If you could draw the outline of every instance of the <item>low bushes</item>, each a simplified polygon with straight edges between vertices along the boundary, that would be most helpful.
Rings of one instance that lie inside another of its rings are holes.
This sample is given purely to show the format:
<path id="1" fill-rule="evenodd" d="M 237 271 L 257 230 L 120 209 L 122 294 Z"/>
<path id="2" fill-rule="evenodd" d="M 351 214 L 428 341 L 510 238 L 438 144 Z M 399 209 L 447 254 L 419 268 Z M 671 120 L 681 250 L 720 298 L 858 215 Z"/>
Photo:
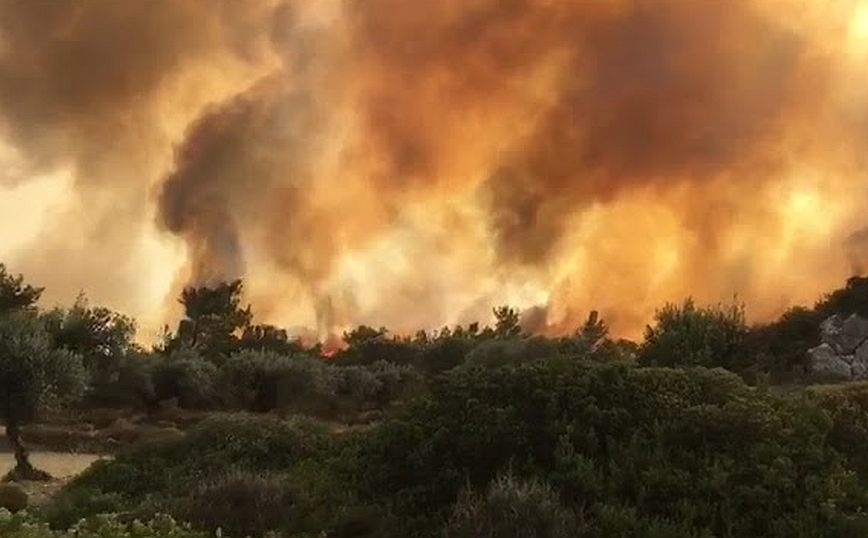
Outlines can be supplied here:
<path id="1" fill-rule="evenodd" d="M 170 509 L 174 498 L 186 497 L 205 480 L 221 476 L 228 469 L 256 471 L 287 470 L 301 460 L 323 450 L 329 442 L 328 432 L 314 421 L 298 418 L 285 420 L 272 416 L 238 414 L 211 417 L 196 425 L 184 436 L 145 443 L 128 452 L 118 454 L 114 460 L 98 462 L 69 484 L 57 501 L 63 503 L 80 490 L 98 491 L 102 494 L 117 495 L 123 504 L 153 498 L 158 509 L 164 504 Z"/>
<path id="2" fill-rule="evenodd" d="M 12 512 L 17 512 L 28 507 L 28 494 L 15 484 L 9 483 L 0 483 L 0 508 L 8 510 Z"/>
<path id="3" fill-rule="evenodd" d="M 751 388 L 732 372 L 701 368 L 675 369 L 596 363 L 554 358 L 492 368 L 468 366 L 452 369 L 432 381 L 429 394 L 378 426 L 335 435 L 308 419 L 283 420 L 276 416 L 239 414 L 207 419 L 181 438 L 150 444 L 95 466 L 69 485 L 57 502 L 91 491 L 87 498 L 112 501 L 126 519 L 168 510 L 205 528 L 223 527 L 231 534 L 273 528 L 300 534 L 357 537 L 510 536 L 559 536 L 569 526 L 578 538 L 785 538 L 842 538 L 862 535 L 866 528 L 865 462 L 859 451 L 868 430 L 868 398 L 860 387 L 815 394 L 781 393 Z M 87 515 L 83 501 L 69 502 L 68 514 Z"/>
<path id="4" fill-rule="evenodd" d="M 407 526 L 399 531 L 406 535 L 431 536 L 465 484 L 481 489 L 506 468 L 547 481 L 560 492 L 567 508 L 584 511 L 593 530 L 620 513 L 638 533 L 655 525 L 661 529 L 678 529 L 676 536 L 708 535 L 738 537 L 832 536 L 832 527 L 863 518 L 860 514 L 868 505 L 843 456 L 826 442 L 833 427 L 828 415 L 809 399 L 798 395 L 778 395 L 750 388 L 735 375 L 721 370 L 641 368 L 552 360 L 499 369 L 459 369 L 435 384 L 432 397 L 401 418 L 382 425 L 360 446 L 358 484 L 362 497 L 382 503 Z M 623 515 L 636 511 L 636 519 Z"/>
<path id="5" fill-rule="evenodd" d="M 308 414 L 324 418 L 328 418 L 380 408 L 399 396 L 415 376 L 410 368 L 384 362 L 377 362 L 364 366 L 339 366 L 304 355 L 280 355 L 269 352 L 247 351 L 232 355 L 221 368 L 218 385 L 225 407 L 256 412 L 279 411 Z"/>
<path id="6" fill-rule="evenodd" d="M 496 478 L 483 496 L 468 489 L 461 493 L 443 533 L 445 538 L 574 538 L 580 530 L 580 523 L 575 514 L 561 504 L 559 498 L 548 484 L 535 480 L 524 481 L 507 474 Z"/>
<path id="7" fill-rule="evenodd" d="M 298 516 L 294 509 L 295 497 L 286 480 L 274 475 L 235 471 L 204 484 L 194 490 L 190 500 L 189 519 L 195 526 L 212 531 L 219 529 L 227 536 L 238 538 L 249 536 L 261 536 L 270 531 L 291 531 L 292 525 L 298 521 Z"/>
<path id="8" fill-rule="evenodd" d="M 165 515 L 158 515 L 146 521 L 123 522 L 115 516 L 101 516 L 78 522 L 68 530 L 52 531 L 46 523 L 36 520 L 24 513 L 13 515 L 0 509 L 0 535 L 4 538 L 210 538 L 208 534 L 194 530 L 188 525 L 184 525 Z"/>

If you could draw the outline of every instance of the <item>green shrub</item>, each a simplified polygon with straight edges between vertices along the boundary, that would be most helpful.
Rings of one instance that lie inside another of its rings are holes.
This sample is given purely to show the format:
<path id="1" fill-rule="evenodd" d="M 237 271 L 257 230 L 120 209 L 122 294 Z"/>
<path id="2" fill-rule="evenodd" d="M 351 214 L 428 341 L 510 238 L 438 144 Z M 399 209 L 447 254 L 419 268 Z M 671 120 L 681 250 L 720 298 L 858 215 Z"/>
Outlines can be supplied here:
<path id="1" fill-rule="evenodd" d="M 868 486 L 868 452 L 864 449 L 868 444 L 868 382 L 865 381 L 811 389 L 810 393 L 814 395 L 819 405 L 829 413 L 832 425 L 828 440 L 831 447 L 843 454 L 848 460 L 850 468 L 854 469 L 862 479 L 864 483 Z"/>
<path id="2" fill-rule="evenodd" d="M 718 306 L 700 307 L 689 299 L 681 305 L 667 304 L 655 314 L 654 325 L 647 327 L 638 357 L 640 364 L 648 366 L 688 366 L 721 367 L 736 371 L 750 365 L 750 358 L 746 345 L 748 331 L 743 306 Z"/>
<path id="3" fill-rule="evenodd" d="M 574 513 L 563 506 L 550 486 L 537 480 L 526 481 L 517 479 L 511 475 L 502 475 L 495 479 L 484 496 L 467 489 L 460 494 L 444 532 L 445 538 L 567 538 L 577 536 L 579 529 L 579 522 Z"/>
<path id="4" fill-rule="evenodd" d="M 714 535 L 706 531 L 691 529 L 689 525 L 668 521 L 664 519 L 644 517 L 636 508 L 619 506 L 599 505 L 591 516 L 595 522 L 584 536 L 588 538 L 714 538 Z"/>
<path id="5" fill-rule="evenodd" d="M 827 536 L 832 521 L 868 508 L 840 454 L 826 444 L 832 424 L 827 414 L 803 396 L 758 391 L 745 385 L 736 375 L 722 370 L 642 368 L 550 359 L 507 368 L 454 370 L 433 385 L 431 399 L 415 406 L 404 416 L 373 431 L 359 447 L 357 481 L 363 500 L 380 501 L 403 522 L 405 535 L 429 536 L 432 523 L 445 516 L 464 483 L 481 489 L 508 465 L 523 476 L 535 476 L 557 487 L 568 507 L 594 514 L 603 506 L 619 506 L 640 511 L 636 537 L 653 524 L 676 537 L 708 532 L 717 536 L 744 537 Z"/>
<path id="6" fill-rule="evenodd" d="M 333 367 L 338 380 L 337 395 L 341 400 L 340 405 L 345 408 L 359 410 L 368 410 L 382 407 L 401 396 L 408 386 L 412 386 L 417 377 L 411 367 L 384 361 L 379 361 L 366 366 Z"/>
<path id="7" fill-rule="evenodd" d="M 233 408 L 259 412 L 277 410 L 309 412 L 315 414 L 327 414 L 334 405 L 334 395 L 338 382 L 335 373 L 335 369 L 320 359 L 311 358 L 304 355 L 280 355 L 272 352 L 244 351 L 231 356 L 221 368 L 219 384 L 221 393 L 227 405 Z"/>
<path id="8" fill-rule="evenodd" d="M 119 364 L 115 382 L 103 385 L 93 396 L 100 404 L 115 405 L 149 409 L 156 403 L 157 397 L 154 385 L 153 374 L 153 367 L 159 360 L 143 354 L 133 354 L 122 359 Z"/>
<path id="9" fill-rule="evenodd" d="M 227 407 L 255 412 L 282 411 L 331 418 L 344 414 L 381 408 L 400 395 L 416 377 L 411 368 L 381 361 L 361 366 L 340 366 L 302 354 L 289 356 L 257 351 L 243 351 L 230 357 L 220 370 L 219 390 Z"/>
<path id="10" fill-rule="evenodd" d="M 151 367 L 151 374 L 154 393 L 157 400 L 166 400 L 175 399 L 181 408 L 203 408 L 212 407 L 216 401 L 215 383 L 217 375 L 217 367 L 211 362 L 204 360 L 194 352 L 188 350 L 175 352 L 166 357 L 153 358 L 154 362 Z"/>
<path id="11" fill-rule="evenodd" d="M 190 521 L 195 525 L 211 531 L 221 529 L 225 535 L 237 538 L 248 536 L 259 537 L 270 531 L 288 531 L 298 518 L 293 509 L 295 502 L 294 496 L 284 479 L 272 475 L 244 472 L 233 472 L 200 486 L 193 492 L 190 503 Z"/>
<path id="12" fill-rule="evenodd" d="M 0 507 L 8 510 L 12 512 L 17 512 L 24 509 L 28 506 L 28 494 L 16 484 L 8 483 L 0 483 Z"/>
<path id="13" fill-rule="evenodd" d="M 99 494 L 98 498 L 115 500 L 120 506 L 133 508 L 144 504 L 152 511 L 170 511 L 177 514 L 180 499 L 186 498 L 201 484 L 220 477 L 229 469 L 256 472 L 285 472 L 304 459 L 325 450 L 329 442 L 328 431 L 312 420 L 299 418 L 287 420 L 272 416 L 237 414 L 210 417 L 192 428 L 186 435 L 144 443 L 129 451 L 117 455 L 115 459 L 97 462 L 68 485 L 49 509 L 61 513 L 73 513 L 84 516 L 104 511 L 99 507 L 90 507 L 89 496 Z"/>
<path id="14" fill-rule="evenodd" d="M 158 515 L 146 521 L 123 522 L 116 515 L 104 515 L 80 521 L 68 530 L 52 531 L 46 523 L 37 520 L 27 514 L 21 513 L 12 515 L 0 509 L 0 535 L 4 538 L 210 538 L 207 534 L 191 529 L 189 525 L 178 523 L 168 515 Z"/>
<path id="15" fill-rule="evenodd" d="M 116 493 L 105 493 L 96 488 L 90 487 L 65 489 L 53 498 L 41 511 L 42 515 L 52 528 L 67 529 L 83 519 L 98 514 L 122 513 L 130 508 L 134 503 L 130 501 L 125 501 L 122 496 Z"/>
<path id="16" fill-rule="evenodd" d="M 558 352 L 558 345 L 556 341 L 540 337 L 527 338 L 511 337 L 513 338 L 493 339 L 485 340 L 478 344 L 466 357 L 465 365 L 469 367 L 484 367 L 488 368 L 511 365 L 515 365 L 556 356 Z"/>
<path id="17" fill-rule="evenodd" d="M 440 338 L 427 345 L 422 349 L 417 365 L 419 369 L 428 374 L 435 374 L 447 371 L 464 363 L 468 354 L 473 348 L 475 344 L 472 339 L 461 337 L 450 337 L 446 338 Z"/>

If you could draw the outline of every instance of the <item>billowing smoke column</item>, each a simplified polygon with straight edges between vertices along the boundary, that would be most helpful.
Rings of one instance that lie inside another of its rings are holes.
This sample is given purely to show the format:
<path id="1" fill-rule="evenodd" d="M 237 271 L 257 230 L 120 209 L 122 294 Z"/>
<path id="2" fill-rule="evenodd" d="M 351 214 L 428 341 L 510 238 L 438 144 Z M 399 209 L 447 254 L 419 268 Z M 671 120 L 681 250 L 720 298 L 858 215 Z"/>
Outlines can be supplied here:
<path id="1" fill-rule="evenodd" d="M 180 285 L 244 277 L 255 311 L 270 322 L 315 328 L 321 337 L 355 323 L 385 324 L 400 332 L 487 317 L 491 305 L 507 303 L 531 309 L 537 330 L 565 332 L 596 308 L 622 334 L 635 335 L 659 304 L 692 295 L 703 301 L 742 300 L 757 319 L 775 315 L 788 305 L 809 301 L 864 265 L 868 158 L 868 69 L 868 1 L 846 0 L 809 7 L 799 0 L 735 0 L 728 2 L 612 0 L 593 2 L 537 0 L 331 0 L 236 2 L 159 0 L 146 4 L 99 1 L 33 3 L 12 1 L 0 3 L 0 156 L 8 162 L 0 177 L 9 192 L 60 169 L 69 178 L 62 204 L 17 209 L 45 212 L 38 232 L 5 255 L 14 267 L 64 294 L 85 287 L 95 299 L 159 319 Z"/>

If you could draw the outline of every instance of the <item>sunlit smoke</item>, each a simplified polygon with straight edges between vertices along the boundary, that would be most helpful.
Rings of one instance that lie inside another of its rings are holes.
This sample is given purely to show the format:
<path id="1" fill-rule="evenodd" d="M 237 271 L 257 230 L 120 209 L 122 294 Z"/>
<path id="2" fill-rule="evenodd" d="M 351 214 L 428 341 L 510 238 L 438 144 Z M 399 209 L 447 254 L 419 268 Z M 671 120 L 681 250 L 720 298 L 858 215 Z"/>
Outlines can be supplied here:
<path id="1" fill-rule="evenodd" d="M 388 326 L 398 333 L 489 318 L 492 305 L 509 304 L 524 308 L 539 332 L 566 333 L 597 309 L 617 334 L 636 337 L 660 304 L 692 295 L 702 302 L 743 301 L 753 319 L 769 319 L 793 304 L 808 303 L 868 265 L 868 96 L 868 1 L 734 0 L 729 2 L 493 0 L 268 0 L 244 2 L 201 0 L 121 3 L 108 0 L 0 1 L 0 258 L 48 289 L 46 300 L 68 302 L 82 288 L 96 301 L 129 312 L 152 328 L 176 315 L 173 298 L 182 286 L 242 277 L 254 309 L 261 320 L 313 331 L 322 339 L 358 323 Z"/>

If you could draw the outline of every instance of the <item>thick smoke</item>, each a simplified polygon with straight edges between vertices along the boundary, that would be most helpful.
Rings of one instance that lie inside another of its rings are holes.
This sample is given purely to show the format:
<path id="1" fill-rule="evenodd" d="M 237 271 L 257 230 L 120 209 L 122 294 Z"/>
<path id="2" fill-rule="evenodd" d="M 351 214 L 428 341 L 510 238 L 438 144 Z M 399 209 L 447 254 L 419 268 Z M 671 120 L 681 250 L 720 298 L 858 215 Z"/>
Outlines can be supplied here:
<path id="1" fill-rule="evenodd" d="M 707 2 L 616 0 L 589 2 L 534 0 L 473 0 L 159 1 L 144 3 L 93 2 L 0 2 L 0 145 L 17 159 L 0 178 L 9 187 L 61 169 L 72 178 L 66 209 L 47 218 L 42 232 L 12 259 L 44 284 L 86 288 L 121 307 L 131 288 L 159 303 L 183 284 L 245 277 L 255 310 L 273 322 L 314 327 L 322 337 L 353 323 L 385 324 L 402 331 L 485 317 L 494 303 L 533 307 L 533 324 L 543 330 L 566 331 L 597 308 L 617 333 L 635 334 L 658 304 L 692 294 L 705 301 L 742 299 L 756 317 L 768 317 L 841 281 L 855 263 L 853 232 L 866 226 L 864 180 L 868 101 L 858 90 L 868 79 L 860 67 L 868 57 L 868 2 L 853 0 L 808 9 L 798 0 Z M 178 268 L 172 237 L 180 239 L 184 259 L 176 276 L 155 273 L 143 284 L 140 266 L 157 263 Z M 160 245 L 161 260 L 135 242 Z"/>

